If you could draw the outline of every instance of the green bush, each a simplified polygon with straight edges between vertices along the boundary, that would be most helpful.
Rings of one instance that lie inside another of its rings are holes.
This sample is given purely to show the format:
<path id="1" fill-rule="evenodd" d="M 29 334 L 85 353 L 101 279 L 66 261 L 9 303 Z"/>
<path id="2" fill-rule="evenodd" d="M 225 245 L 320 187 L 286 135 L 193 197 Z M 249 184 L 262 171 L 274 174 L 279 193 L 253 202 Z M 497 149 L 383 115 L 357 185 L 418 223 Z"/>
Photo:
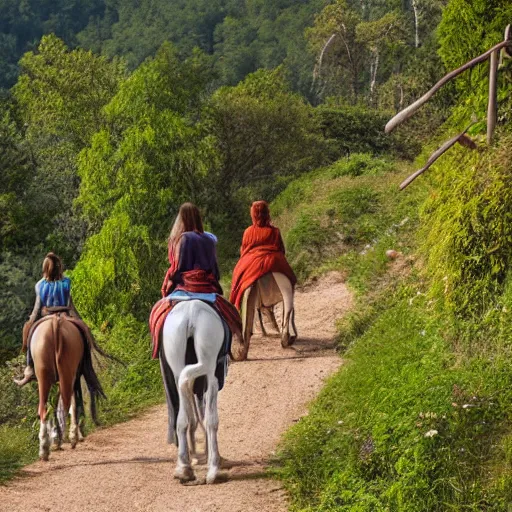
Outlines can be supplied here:
<path id="1" fill-rule="evenodd" d="M 331 159 L 336 159 L 343 155 L 355 153 L 368 153 L 373 154 L 390 153 L 397 157 L 411 159 L 419 152 L 420 146 L 417 142 L 410 138 L 408 133 L 400 131 L 391 135 L 386 135 L 384 131 L 385 123 L 393 116 L 388 112 L 383 112 L 376 110 L 350 106 L 338 107 L 324 106 L 317 107 L 316 112 L 325 138 L 331 141 Z"/>
<path id="2" fill-rule="evenodd" d="M 510 458 L 510 437 L 503 435 L 502 425 L 510 416 L 508 405 L 511 399 L 512 369 L 510 360 L 498 358 L 492 361 L 480 358 L 458 363 L 449 344 L 442 338 L 443 322 L 430 311 L 425 297 L 417 296 L 415 286 L 408 286 L 397 291 L 387 308 L 348 351 L 342 370 L 331 379 L 306 417 L 288 433 L 280 454 L 281 466 L 278 471 L 293 494 L 294 510 L 321 511 L 369 511 L 502 510 L 511 499 Z"/>
<path id="3" fill-rule="evenodd" d="M 392 169 L 392 165 L 384 160 L 374 157 L 366 153 L 356 153 L 347 158 L 341 159 L 331 165 L 331 174 L 334 179 L 343 176 L 349 176 L 356 177 L 364 174 L 371 175 L 376 175 Z"/>
<path id="4" fill-rule="evenodd" d="M 495 306 L 497 298 L 504 289 L 512 254 L 512 149 L 512 138 L 506 135 L 495 149 L 483 152 L 469 152 L 464 148 L 456 149 L 443 160 L 434 176 L 435 190 L 423 208 L 422 219 L 422 235 L 424 242 L 422 251 L 426 258 L 428 274 L 432 283 L 432 295 L 456 315 L 463 318 L 481 317 Z"/>

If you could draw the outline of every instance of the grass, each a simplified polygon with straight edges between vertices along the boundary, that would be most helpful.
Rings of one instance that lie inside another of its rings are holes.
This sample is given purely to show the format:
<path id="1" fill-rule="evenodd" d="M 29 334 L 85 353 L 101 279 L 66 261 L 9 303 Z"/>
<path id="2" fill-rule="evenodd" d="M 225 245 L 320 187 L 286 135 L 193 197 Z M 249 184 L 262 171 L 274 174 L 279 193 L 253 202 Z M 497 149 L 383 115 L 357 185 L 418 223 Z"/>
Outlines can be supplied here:
<path id="1" fill-rule="evenodd" d="M 286 239 L 306 232 L 305 227 L 318 237 L 317 248 L 308 247 L 305 233 L 299 245 L 303 255 L 302 280 L 330 270 L 342 271 L 357 297 L 353 311 L 338 321 L 339 349 L 344 352 L 345 365 L 332 377 L 306 416 L 283 439 L 274 471 L 290 491 L 293 511 L 399 511 L 504 511 L 512 508 L 512 364 L 510 339 L 512 302 L 511 279 L 494 307 L 483 319 L 456 320 L 430 292 L 431 285 L 418 252 L 419 210 L 429 192 L 424 180 L 402 194 L 396 191 L 397 184 L 411 169 L 400 163 L 391 171 L 333 178 L 332 168 L 301 178 L 298 186 L 306 192 L 307 201 L 281 210 Z M 402 255 L 391 263 L 384 252 L 392 247 Z M 288 199 L 288 189 L 278 199 L 277 208 Z M 305 213 L 318 221 L 304 225 Z M 291 258 L 298 256 L 292 243 Z"/>
<path id="2" fill-rule="evenodd" d="M 290 261 L 300 280 L 305 280 L 328 269 L 355 267 L 358 253 L 374 251 L 384 263 L 383 255 L 397 240 L 396 236 L 397 231 L 410 230 L 413 224 L 409 218 L 417 218 L 418 201 L 424 197 L 424 190 L 417 189 L 411 194 L 405 195 L 397 189 L 402 178 L 410 173 L 410 164 L 373 159 L 367 155 L 356 154 L 351 158 L 344 158 L 327 168 L 312 172 L 291 183 L 276 199 L 271 206 L 271 211 L 283 233 Z M 367 268 L 373 268 L 376 258 L 364 260 Z M 355 260 L 353 264 L 348 264 L 347 258 Z"/>
<path id="3" fill-rule="evenodd" d="M 283 446 L 279 473 L 292 493 L 294 510 L 339 511 L 361 511 L 504 510 L 511 497 L 510 493 L 498 491 L 510 487 L 510 456 L 503 456 L 510 442 L 501 430 L 511 393 L 497 394 L 497 386 L 508 388 L 512 377 L 510 363 L 502 360 L 487 365 L 483 360 L 473 360 L 460 364 L 447 341 L 441 336 L 442 326 L 428 308 L 425 299 L 417 299 L 415 286 L 408 286 L 396 291 L 392 306 L 381 314 L 345 355 L 346 363 L 340 372 L 331 379 L 311 409 L 310 414 L 289 432 Z M 499 459 L 501 467 L 497 472 L 491 467 Z M 497 373 L 498 368 L 508 371 Z"/>

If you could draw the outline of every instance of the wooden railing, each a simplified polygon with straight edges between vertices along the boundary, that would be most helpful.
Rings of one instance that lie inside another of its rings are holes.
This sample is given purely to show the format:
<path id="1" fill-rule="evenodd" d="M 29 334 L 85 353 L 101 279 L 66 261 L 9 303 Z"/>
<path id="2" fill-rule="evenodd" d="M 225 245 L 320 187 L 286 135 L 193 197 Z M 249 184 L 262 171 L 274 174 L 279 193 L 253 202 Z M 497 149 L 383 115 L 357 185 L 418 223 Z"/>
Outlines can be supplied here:
<path id="1" fill-rule="evenodd" d="M 399 125 L 414 115 L 426 102 L 430 100 L 441 87 L 465 71 L 489 59 L 489 94 L 487 112 L 487 143 L 491 145 L 497 118 L 497 75 L 499 68 L 498 61 L 502 62 L 503 58 L 512 58 L 512 39 L 511 26 L 509 25 L 505 28 L 504 40 L 482 54 L 447 74 L 419 99 L 398 113 L 386 124 L 385 132 L 389 133 Z M 401 183 L 400 187 L 401 191 L 424 172 L 442 155 L 457 142 L 472 149 L 476 149 L 476 144 L 465 134 L 474 123 L 473 122 L 461 133 L 446 142 L 431 155 L 423 168 L 417 171 Z M 501 52 L 500 59 L 497 58 Z"/>

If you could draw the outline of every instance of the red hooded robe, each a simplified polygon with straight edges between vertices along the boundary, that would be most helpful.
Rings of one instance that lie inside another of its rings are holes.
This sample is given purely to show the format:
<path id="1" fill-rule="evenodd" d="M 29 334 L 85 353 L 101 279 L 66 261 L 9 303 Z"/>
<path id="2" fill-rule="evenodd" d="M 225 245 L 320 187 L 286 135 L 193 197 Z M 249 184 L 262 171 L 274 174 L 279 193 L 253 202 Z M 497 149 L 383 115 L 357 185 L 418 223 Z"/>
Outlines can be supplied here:
<path id="1" fill-rule="evenodd" d="M 285 257 L 285 247 L 279 229 L 271 225 L 267 202 L 257 201 L 251 206 L 251 214 L 253 225 L 245 230 L 241 248 L 241 257 L 233 272 L 230 300 L 239 310 L 241 304 L 244 291 L 265 274 L 271 272 L 278 272 L 287 276 L 294 287 L 296 283 L 296 277 Z"/>

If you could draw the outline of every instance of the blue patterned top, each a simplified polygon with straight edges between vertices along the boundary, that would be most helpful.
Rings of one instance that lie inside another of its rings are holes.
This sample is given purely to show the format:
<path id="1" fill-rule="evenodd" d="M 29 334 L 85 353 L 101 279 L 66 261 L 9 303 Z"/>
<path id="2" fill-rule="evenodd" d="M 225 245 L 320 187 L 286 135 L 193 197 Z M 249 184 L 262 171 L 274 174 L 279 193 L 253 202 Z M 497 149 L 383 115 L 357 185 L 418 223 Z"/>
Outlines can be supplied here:
<path id="1" fill-rule="evenodd" d="M 48 281 L 43 278 L 35 286 L 37 296 L 41 299 L 41 305 L 47 307 L 64 307 L 69 305 L 71 283 L 69 278 L 65 277 L 61 280 L 55 281 Z"/>

